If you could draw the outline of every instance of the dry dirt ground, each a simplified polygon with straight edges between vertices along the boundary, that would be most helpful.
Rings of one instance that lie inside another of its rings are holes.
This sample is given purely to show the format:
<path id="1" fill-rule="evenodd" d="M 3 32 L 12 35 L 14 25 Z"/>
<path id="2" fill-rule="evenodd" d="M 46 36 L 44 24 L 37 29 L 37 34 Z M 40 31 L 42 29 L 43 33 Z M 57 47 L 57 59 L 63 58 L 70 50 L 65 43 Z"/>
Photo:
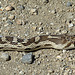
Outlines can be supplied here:
<path id="1" fill-rule="evenodd" d="M 71 35 L 75 35 L 75 0 L 41 0 L 0 0 L 0 34 L 4 36 L 8 35 L 11 36 L 28 39 L 29 38 L 37 35 L 48 34 L 56 34 L 54 35 L 60 34 L 64 34 L 66 33 Z M 52 49 L 44 49 L 42 50 L 41 50 L 34 52 L 33 53 L 35 59 L 33 63 L 31 64 L 25 64 L 21 63 L 21 59 L 25 52 L 9 51 L 4 51 L 6 52 L 0 51 L 0 55 L 2 53 L 7 53 L 11 56 L 11 60 L 7 61 L 2 60 L 4 59 L 0 59 L 0 75 L 75 75 L 75 50 L 67 51 L 59 51 Z M 6 9 L 7 6 L 11 6 L 15 9 Z"/>

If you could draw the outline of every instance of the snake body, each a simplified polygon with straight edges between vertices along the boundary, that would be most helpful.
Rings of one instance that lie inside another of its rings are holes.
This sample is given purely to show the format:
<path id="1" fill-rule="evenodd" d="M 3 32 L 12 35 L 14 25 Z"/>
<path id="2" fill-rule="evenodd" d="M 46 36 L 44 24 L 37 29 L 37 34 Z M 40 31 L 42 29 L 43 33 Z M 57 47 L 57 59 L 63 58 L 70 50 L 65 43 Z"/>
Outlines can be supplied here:
<path id="1" fill-rule="evenodd" d="M 6 50 L 12 51 L 11 50 L 15 51 L 13 50 L 19 51 L 23 51 L 27 52 L 34 51 L 45 48 L 53 48 L 59 50 L 67 49 L 65 50 L 70 49 L 75 49 L 75 35 L 43 35 L 39 36 L 36 36 L 26 40 L 25 39 L 15 38 L 11 36 L 4 36 L 6 37 L 0 36 L 0 50 L 5 51 L 3 50 L 7 51 Z"/>

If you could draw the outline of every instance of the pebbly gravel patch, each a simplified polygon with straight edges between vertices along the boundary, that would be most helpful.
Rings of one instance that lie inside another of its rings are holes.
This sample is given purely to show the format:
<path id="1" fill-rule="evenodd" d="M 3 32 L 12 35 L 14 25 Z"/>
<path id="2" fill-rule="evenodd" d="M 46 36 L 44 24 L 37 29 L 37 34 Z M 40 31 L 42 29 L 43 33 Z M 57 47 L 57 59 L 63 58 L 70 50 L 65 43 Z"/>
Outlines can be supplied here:
<path id="1" fill-rule="evenodd" d="M 37 35 L 48 34 L 55 34 L 53 35 L 60 34 L 66 34 L 75 35 L 75 1 L 73 0 L 68 1 L 68 0 L 33 0 L 0 0 L 0 35 L 1 33 L 0 37 L 5 36 L 7 35 L 16 37 L 26 39 L 33 37 Z M 44 49 L 37 51 L 32 54 L 29 53 L 27 55 L 25 52 L 9 51 L 4 51 L 6 52 L 0 51 L 0 75 L 75 75 L 75 50 L 65 51 L 66 50 L 60 51 L 62 50 L 58 51 L 54 49 Z M 32 57 L 33 55 L 35 59 L 32 63 L 33 58 Z M 40 39 L 37 36 L 36 41 Z M 11 56 L 11 60 L 10 58 Z"/>

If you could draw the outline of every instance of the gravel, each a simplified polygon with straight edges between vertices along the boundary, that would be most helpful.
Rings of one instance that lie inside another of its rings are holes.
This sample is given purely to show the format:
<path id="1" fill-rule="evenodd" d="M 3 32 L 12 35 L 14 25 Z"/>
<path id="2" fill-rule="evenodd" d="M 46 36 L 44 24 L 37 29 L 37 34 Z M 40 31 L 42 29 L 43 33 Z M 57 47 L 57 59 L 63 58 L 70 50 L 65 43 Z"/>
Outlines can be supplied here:
<path id="1" fill-rule="evenodd" d="M 68 27 L 72 27 L 75 26 L 71 23 L 71 25 L 70 23 Z"/>
<path id="2" fill-rule="evenodd" d="M 21 5 L 17 7 L 19 8 L 18 9 L 21 11 L 25 9 L 26 8 L 22 5 Z"/>
<path id="3" fill-rule="evenodd" d="M 67 1 L 69 0 L 0 0 L 0 34 L 3 36 L 0 36 L 0 37 L 5 36 L 12 36 L 21 38 L 25 39 L 29 39 L 30 38 L 38 35 L 49 34 L 53 35 L 60 34 L 64 34 L 66 33 L 71 35 L 75 35 L 75 1 L 73 0 Z M 32 56 L 32 54 L 27 55 L 27 54 L 23 52 L 11 51 L 4 51 L 6 52 L 0 51 L 0 56 L 4 53 L 5 53 L 3 57 L 4 58 L 0 58 L 0 75 L 21 75 L 19 74 L 28 75 L 75 75 L 75 50 L 66 51 L 66 50 L 60 51 L 53 49 L 42 49 L 40 50 L 35 52 L 34 51 Z M 38 41 L 39 39 L 39 37 L 35 37 L 37 38 L 34 40 Z M 6 60 L 9 59 L 9 55 L 11 57 L 11 60 L 9 61 Z M 32 63 L 33 58 L 32 58 L 34 55 L 35 59 Z M 22 63 L 22 59 L 19 59 L 23 57 L 23 61 Z M 14 17 L 15 15 L 15 19 Z M 8 55 L 6 55 L 7 53 Z M 3 61 L 4 60 L 6 61 Z"/>
<path id="4" fill-rule="evenodd" d="M 73 5 L 72 4 L 71 2 L 67 2 L 67 5 L 68 7 Z"/>
<path id="5" fill-rule="evenodd" d="M 12 20 L 16 18 L 15 17 L 14 15 L 10 15 L 8 18 Z"/>
<path id="6" fill-rule="evenodd" d="M 32 63 L 33 58 L 31 57 L 33 56 L 32 53 L 27 53 L 27 54 L 23 56 L 21 62 L 27 64 L 25 63 L 30 63 L 28 64 Z"/>
<path id="7" fill-rule="evenodd" d="M 22 20 L 21 19 L 17 19 L 16 23 L 19 25 L 22 25 Z"/>
<path id="8" fill-rule="evenodd" d="M 10 56 L 6 53 L 2 53 L 0 56 L 0 58 L 4 59 L 6 61 L 10 60 Z"/>
<path id="9" fill-rule="evenodd" d="M 5 9 L 8 11 L 11 11 L 15 8 L 11 6 L 7 6 Z"/>
<path id="10" fill-rule="evenodd" d="M 9 20 L 7 21 L 8 25 L 12 25 L 13 23 L 13 22 Z"/>
<path id="11" fill-rule="evenodd" d="M 36 9 L 31 9 L 30 12 L 30 14 L 35 15 L 39 14 L 38 13 L 38 10 Z"/>

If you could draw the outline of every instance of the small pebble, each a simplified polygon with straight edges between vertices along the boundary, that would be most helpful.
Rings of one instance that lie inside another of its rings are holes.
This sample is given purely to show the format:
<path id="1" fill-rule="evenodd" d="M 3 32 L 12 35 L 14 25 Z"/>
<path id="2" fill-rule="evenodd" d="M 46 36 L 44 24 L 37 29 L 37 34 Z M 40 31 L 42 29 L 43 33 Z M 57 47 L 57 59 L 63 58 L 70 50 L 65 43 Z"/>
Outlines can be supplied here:
<path id="1" fill-rule="evenodd" d="M 32 30 L 36 31 L 37 27 L 35 25 L 34 27 L 33 25 Z"/>
<path id="2" fill-rule="evenodd" d="M 59 55 L 55 58 L 59 59 L 63 58 Z"/>
<path id="3" fill-rule="evenodd" d="M 5 21 L 7 20 L 7 17 L 3 17 L 2 20 Z"/>
<path id="4" fill-rule="evenodd" d="M 71 20 L 67 20 L 66 23 L 69 24 L 73 22 Z"/>
<path id="5" fill-rule="evenodd" d="M 63 53 L 66 53 L 66 50 L 63 50 Z"/>
<path id="6" fill-rule="evenodd" d="M 3 26 L 6 27 L 10 24 L 7 23 Z"/>
<path id="7" fill-rule="evenodd" d="M 54 14 L 56 13 L 56 10 L 52 10 L 51 13 Z"/>
<path id="8" fill-rule="evenodd" d="M 41 0 L 44 2 L 42 3 L 46 3 L 45 4 L 49 2 L 49 0 Z"/>
<path id="9" fill-rule="evenodd" d="M 67 5 L 68 7 L 73 5 L 72 4 L 71 2 L 67 2 Z"/>
<path id="10" fill-rule="evenodd" d="M 31 9 L 30 12 L 32 15 L 37 15 L 38 13 L 37 9 Z"/>
<path id="11" fill-rule="evenodd" d="M 14 15 L 10 15 L 8 18 L 12 20 L 16 17 Z"/>
<path id="12" fill-rule="evenodd" d="M 29 53 L 28 53 L 22 57 L 22 58 L 21 62 L 26 64 L 27 62 L 28 64 L 32 63 L 32 55 L 33 57 L 32 52 L 31 52 Z"/>
<path id="13" fill-rule="evenodd" d="M 3 11 L 4 8 L 3 7 L 2 8 L 0 4 L 0 11 Z"/>
<path id="14" fill-rule="evenodd" d="M 53 73 L 55 71 L 51 69 L 50 70 L 49 68 L 48 73 Z"/>
<path id="15" fill-rule="evenodd" d="M 17 19 L 16 23 L 19 25 L 22 25 L 22 20 L 21 19 Z"/>
<path id="16" fill-rule="evenodd" d="M 18 7 L 19 10 L 24 10 L 26 8 L 22 5 L 21 5 L 19 6 Z"/>
<path id="17" fill-rule="evenodd" d="M 24 72 L 22 71 L 19 72 L 20 75 L 24 75 Z"/>
<path id="18" fill-rule="evenodd" d="M 62 34 L 65 34 L 69 31 L 66 30 L 61 31 Z"/>
<path id="19" fill-rule="evenodd" d="M 74 25 L 72 23 L 67 26 L 69 27 L 73 27 Z"/>
<path id="20" fill-rule="evenodd" d="M 46 32 L 47 36 L 49 33 L 50 32 Z"/>
<path id="21" fill-rule="evenodd" d="M 10 60 L 10 56 L 6 53 L 2 53 L 0 57 L 1 58 L 5 60 L 6 61 Z"/>
<path id="22" fill-rule="evenodd" d="M 11 6 L 7 6 L 5 9 L 8 11 L 11 11 L 15 8 Z"/>
<path id="23" fill-rule="evenodd" d="M 41 61 L 39 61 L 38 60 L 37 65 L 40 65 L 41 63 Z"/>
<path id="24" fill-rule="evenodd" d="M 54 25 L 54 23 L 50 23 L 50 25 Z"/>
<path id="25" fill-rule="evenodd" d="M 7 22 L 10 26 L 11 24 L 12 26 L 13 22 L 9 20 Z"/>
<path id="26" fill-rule="evenodd" d="M 40 22 L 39 21 L 39 25 L 42 25 L 44 23 Z"/>
<path id="27" fill-rule="evenodd" d="M 61 32 L 60 28 L 59 30 L 58 28 L 55 33 L 57 33 Z"/>

